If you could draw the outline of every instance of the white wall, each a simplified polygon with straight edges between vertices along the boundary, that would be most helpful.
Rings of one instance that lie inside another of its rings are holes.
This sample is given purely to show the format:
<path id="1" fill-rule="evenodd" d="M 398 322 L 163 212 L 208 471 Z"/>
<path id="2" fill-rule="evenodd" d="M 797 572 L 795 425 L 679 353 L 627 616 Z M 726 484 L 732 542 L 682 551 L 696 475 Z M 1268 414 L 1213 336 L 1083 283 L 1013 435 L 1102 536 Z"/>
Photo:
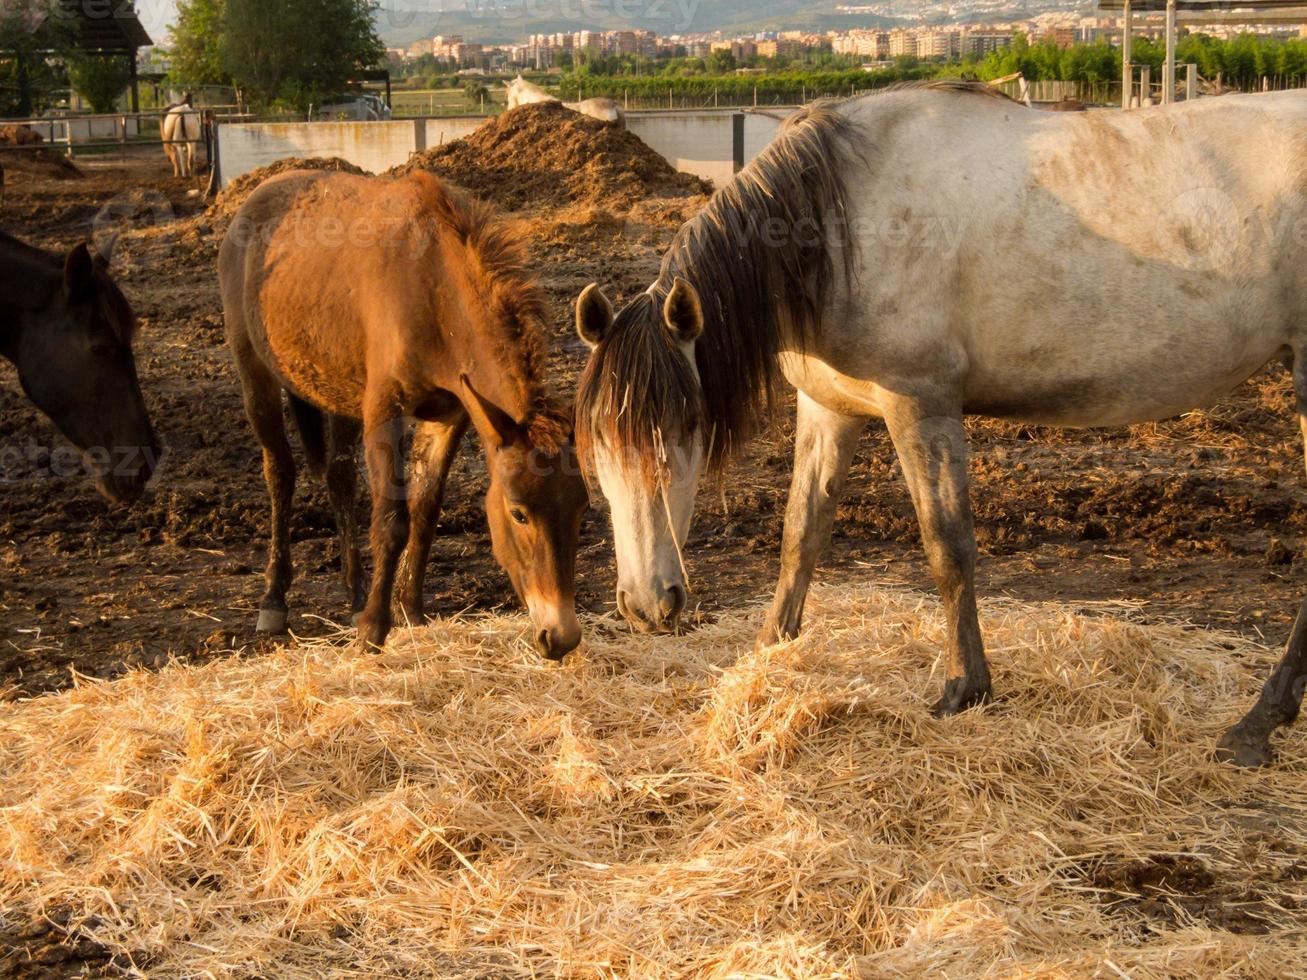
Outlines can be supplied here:
<path id="1" fill-rule="evenodd" d="M 122 134 L 120 125 L 124 116 L 98 116 L 85 118 L 72 117 L 64 119 L 53 119 L 49 122 L 37 122 L 26 124 L 28 128 L 35 132 L 48 142 L 67 142 L 70 129 L 73 143 L 118 140 Z M 131 138 L 138 136 L 138 121 L 135 116 L 125 115 L 127 135 Z"/>
<path id="2" fill-rule="evenodd" d="M 733 112 L 705 111 L 699 112 L 665 112 L 631 113 L 627 115 L 628 129 L 667 160 L 675 169 L 710 180 L 719 186 L 733 177 Z"/>
<path id="3" fill-rule="evenodd" d="M 368 171 L 378 174 L 407 161 L 411 153 L 465 137 L 485 122 L 483 117 L 453 117 L 385 122 L 338 122 L 235 124 L 221 126 L 219 147 L 223 185 L 246 173 L 286 157 L 340 157 Z M 636 112 L 627 114 L 628 129 L 680 170 L 708 179 L 719 186 L 729 181 L 734 173 L 734 117 L 739 110 L 702 110 L 698 111 Z M 745 112 L 744 147 L 746 164 L 773 139 L 785 117 L 793 110 Z"/>
<path id="4" fill-rule="evenodd" d="M 224 187 L 239 176 L 287 157 L 340 157 L 370 172 L 379 173 L 405 162 L 415 150 L 416 128 L 412 120 L 391 122 L 335 122 L 235 124 L 221 126 L 219 141 L 221 175 Z"/>

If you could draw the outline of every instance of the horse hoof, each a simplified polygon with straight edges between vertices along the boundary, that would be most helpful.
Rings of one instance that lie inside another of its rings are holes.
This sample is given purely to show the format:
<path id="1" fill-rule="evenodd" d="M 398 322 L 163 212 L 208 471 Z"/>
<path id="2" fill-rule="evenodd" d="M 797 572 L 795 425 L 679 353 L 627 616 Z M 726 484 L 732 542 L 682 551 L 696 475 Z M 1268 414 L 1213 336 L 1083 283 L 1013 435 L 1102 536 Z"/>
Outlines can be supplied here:
<path id="1" fill-rule="evenodd" d="M 1217 761 L 1245 768 L 1258 768 L 1271 764 L 1275 758 L 1268 739 L 1247 738 L 1234 731 L 1229 731 L 1221 738 L 1215 751 Z"/>
<path id="2" fill-rule="evenodd" d="M 991 691 L 989 687 L 969 687 L 965 678 L 946 681 L 944 695 L 932 708 L 933 717 L 944 718 L 959 714 L 969 709 L 991 701 Z"/>
<path id="3" fill-rule="evenodd" d="M 760 651 L 791 642 L 799 637 L 798 630 L 787 630 L 772 624 L 767 624 L 755 638 L 755 650 Z"/>
<path id="4" fill-rule="evenodd" d="M 286 610 L 262 609 L 259 613 L 255 632 L 262 634 L 281 634 L 286 632 L 287 626 L 288 614 Z"/>

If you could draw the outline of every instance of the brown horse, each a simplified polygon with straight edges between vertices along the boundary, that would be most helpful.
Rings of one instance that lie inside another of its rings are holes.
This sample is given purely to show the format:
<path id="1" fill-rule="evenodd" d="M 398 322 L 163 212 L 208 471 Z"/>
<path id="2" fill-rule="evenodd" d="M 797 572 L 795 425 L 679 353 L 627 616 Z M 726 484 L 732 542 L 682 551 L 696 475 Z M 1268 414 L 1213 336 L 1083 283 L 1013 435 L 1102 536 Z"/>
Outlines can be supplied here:
<path id="1" fill-rule="evenodd" d="M 140 497 L 159 459 L 159 449 L 139 386 L 132 347 L 135 322 L 131 307 L 107 272 L 108 260 L 81 243 L 66 256 L 38 249 L 0 232 L 0 354 L 15 365 L 21 385 L 28 397 L 82 453 L 101 493 L 110 500 L 127 503 Z"/>
<path id="2" fill-rule="evenodd" d="M 571 443 L 571 413 L 557 406 L 546 388 L 546 314 L 543 296 L 526 271 L 521 254 L 483 204 L 455 199 L 437 179 L 421 172 L 393 181 L 322 172 L 292 172 L 264 183 L 237 214 L 220 251 L 219 268 L 228 339 L 244 385 L 247 412 L 264 452 L 264 468 L 272 503 L 272 541 L 258 629 L 270 633 L 285 629 L 290 580 L 289 513 L 296 473 L 283 421 L 282 392 L 286 391 L 312 467 L 324 472 L 341 536 L 343 577 L 356 611 L 361 643 L 381 646 L 392 626 L 391 597 L 398 572 L 401 607 L 412 622 L 421 620 L 423 576 L 449 468 L 470 420 L 484 443 L 491 478 L 486 508 L 496 556 L 531 615 L 536 648 L 544 655 L 558 659 L 578 645 L 581 630 L 574 611 L 575 559 L 580 522 L 588 502 Z M 373 502 L 371 534 L 375 571 L 365 608 L 354 524 L 355 449 L 361 424 Z M 411 466 L 406 468 L 401 444 L 408 420 L 416 421 Z"/>

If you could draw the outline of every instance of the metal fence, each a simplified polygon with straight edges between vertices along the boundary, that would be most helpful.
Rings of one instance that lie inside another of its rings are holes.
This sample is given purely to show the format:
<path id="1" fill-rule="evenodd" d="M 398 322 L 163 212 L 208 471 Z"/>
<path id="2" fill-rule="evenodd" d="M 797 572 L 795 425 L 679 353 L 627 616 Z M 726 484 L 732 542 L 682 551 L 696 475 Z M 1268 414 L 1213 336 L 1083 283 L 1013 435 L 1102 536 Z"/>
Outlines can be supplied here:
<path id="1" fill-rule="evenodd" d="M 93 114 L 72 114 L 25 118 L 0 119 L 0 126 L 26 128 L 42 139 L 39 144 L 0 143 L 0 153 L 26 150 L 36 146 L 57 150 L 73 157 L 80 151 L 99 152 L 117 149 L 124 153 L 130 148 L 155 146 L 162 148 L 162 121 L 167 112 L 163 110 L 147 110 L 133 113 Z M 212 113 L 215 123 L 254 121 L 256 117 L 243 111 L 243 106 L 196 106 L 196 111 L 202 114 Z"/>

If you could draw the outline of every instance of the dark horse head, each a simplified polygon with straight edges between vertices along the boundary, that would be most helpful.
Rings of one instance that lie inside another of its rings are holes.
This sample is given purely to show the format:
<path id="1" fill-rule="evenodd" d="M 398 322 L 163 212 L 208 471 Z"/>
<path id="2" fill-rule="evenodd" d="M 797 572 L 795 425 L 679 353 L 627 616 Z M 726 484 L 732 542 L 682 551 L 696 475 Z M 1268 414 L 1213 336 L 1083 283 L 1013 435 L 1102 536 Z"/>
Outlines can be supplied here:
<path id="1" fill-rule="evenodd" d="M 128 302 L 107 273 L 108 261 L 81 243 L 64 257 L 38 250 L 0 234 L 0 352 L 15 364 L 23 390 L 69 441 L 80 450 L 102 495 L 115 502 L 130 502 L 140 497 L 159 458 L 159 447 L 140 391 L 132 347 L 134 317 Z"/>

